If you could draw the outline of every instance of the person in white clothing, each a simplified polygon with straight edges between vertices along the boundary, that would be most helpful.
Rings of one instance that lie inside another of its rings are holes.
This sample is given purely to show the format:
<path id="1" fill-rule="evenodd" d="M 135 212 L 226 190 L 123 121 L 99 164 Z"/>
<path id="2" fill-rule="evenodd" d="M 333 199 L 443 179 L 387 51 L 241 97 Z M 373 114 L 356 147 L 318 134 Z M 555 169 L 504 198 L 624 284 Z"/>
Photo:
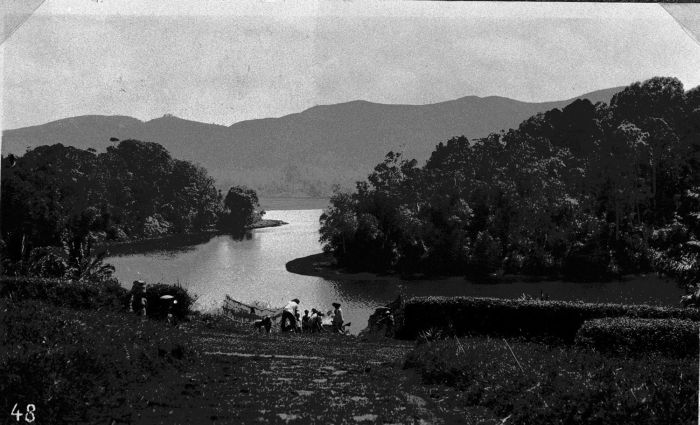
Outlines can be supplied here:
<path id="1" fill-rule="evenodd" d="M 281 323 L 281 330 L 284 332 L 291 330 L 296 332 L 297 326 L 297 319 L 299 303 L 299 299 L 295 298 L 290 301 L 285 307 L 282 314 Z"/>

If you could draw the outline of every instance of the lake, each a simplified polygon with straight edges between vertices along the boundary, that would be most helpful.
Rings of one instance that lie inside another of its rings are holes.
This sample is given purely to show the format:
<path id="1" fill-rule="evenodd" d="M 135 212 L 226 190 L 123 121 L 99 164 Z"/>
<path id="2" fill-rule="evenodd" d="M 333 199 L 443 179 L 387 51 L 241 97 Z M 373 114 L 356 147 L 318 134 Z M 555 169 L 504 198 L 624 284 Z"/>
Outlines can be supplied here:
<path id="1" fill-rule="evenodd" d="M 258 301 L 274 307 L 283 306 L 290 298 L 300 298 L 302 310 L 314 307 L 323 311 L 331 310 L 331 302 L 341 302 L 346 320 L 352 322 L 351 331 L 357 333 L 366 326 L 368 318 L 375 308 L 395 299 L 398 294 L 425 296 L 429 295 L 515 297 L 524 292 L 537 296 L 542 290 L 553 299 L 677 305 L 683 292 L 678 286 L 655 275 L 641 276 L 622 281 L 586 283 L 548 281 L 532 283 L 474 284 L 459 278 L 429 281 L 402 281 L 396 278 L 381 277 L 359 280 L 330 280 L 318 277 L 298 275 L 286 271 L 285 264 L 290 260 L 321 252 L 318 232 L 321 209 L 292 210 L 270 209 L 264 218 L 283 220 L 289 225 L 254 230 L 244 240 L 235 240 L 228 236 L 201 237 L 181 240 L 177 243 L 155 244 L 144 250 L 143 245 L 117 247 L 107 261 L 115 266 L 117 278 L 129 289 L 133 280 L 143 279 L 147 282 L 179 283 L 198 296 L 197 308 L 207 311 L 219 307 L 227 294 L 242 302 Z"/>

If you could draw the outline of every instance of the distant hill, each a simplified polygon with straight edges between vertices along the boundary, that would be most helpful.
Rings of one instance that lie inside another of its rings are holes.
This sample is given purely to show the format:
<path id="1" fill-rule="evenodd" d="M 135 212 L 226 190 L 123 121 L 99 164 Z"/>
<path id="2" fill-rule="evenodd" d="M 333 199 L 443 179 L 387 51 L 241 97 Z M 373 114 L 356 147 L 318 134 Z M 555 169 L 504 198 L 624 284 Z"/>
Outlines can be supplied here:
<path id="1" fill-rule="evenodd" d="M 620 88 L 612 88 L 582 95 L 569 100 L 539 103 L 528 103 L 497 96 L 485 97 L 470 96 L 439 103 L 424 105 L 390 105 L 359 101 L 313 107 L 302 112 L 281 117 L 242 121 L 228 127 L 186 120 L 169 115 L 145 122 L 126 116 L 82 116 L 64 119 L 41 125 L 3 131 L 2 152 L 20 154 L 39 145 L 60 143 L 85 149 L 90 148 L 102 151 L 112 144 L 110 138 L 126 139 L 130 138 L 161 143 L 175 158 L 190 160 L 204 166 L 222 187 L 244 183 L 256 188 L 265 195 L 326 195 L 332 183 L 350 187 L 355 179 L 364 178 L 389 150 L 404 152 L 405 156 L 425 161 L 437 143 L 462 134 L 471 139 L 485 136 L 492 132 L 514 127 L 532 115 L 554 108 L 561 108 L 579 98 L 586 98 L 593 102 L 608 102 Z"/>

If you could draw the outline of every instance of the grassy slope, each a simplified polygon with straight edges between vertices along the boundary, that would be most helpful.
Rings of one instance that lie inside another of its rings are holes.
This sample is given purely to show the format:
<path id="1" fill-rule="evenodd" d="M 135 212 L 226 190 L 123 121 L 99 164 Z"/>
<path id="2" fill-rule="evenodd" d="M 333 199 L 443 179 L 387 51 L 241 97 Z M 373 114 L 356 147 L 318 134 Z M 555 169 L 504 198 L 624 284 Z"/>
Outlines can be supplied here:
<path id="1" fill-rule="evenodd" d="M 423 388 L 413 384 L 410 373 L 401 372 L 401 360 L 412 344 L 395 341 L 376 343 L 359 341 L 355 338 L 328 334 L 321 335 L 255 334 L 250 327 L 233 324 L 224 319 L 199 316 L 174 328 L 162 322 L 141 319 L 130 314 L 108 310 L 81 310 L 59 307 L 34 300 L 16 302 L 0 298 L 0 408 L 9 412 L 15 403 L 21 405 L 36 404 L 38 423 L 132 423 L 136 424 L 213 423 L 354 423 L 359 420 L 411 423 L 418 417 L 434 423 L 439 422 L 440 413 L 429 401 Z"/>
<path id="2" fill-rule="evenodd" d="M 101 311 L 68 309 L 33 300 L 13 302 L 9 299 L 0 299 L 0 410 L 10 412 L 16 402 L 23 409 L 28 404 L 35 404 L 39 423 L 109 423 L 112 419 L 119 420 L 129 417 L 132 403 L 143 395 L 143 388 L 148 388 L 150 381 L 185 370 L 196 356 L 190 338 L 180 330 L 167 327 L 163 323 L 144 319 L 107 309 Z"/>
<path id="3" fill-rule="evenodd" d="M 337 335 L 256 334 L 249 326 L 235 325 L 224 319 L 200 316 L 173 329 L 162 322 L 141 320 L 129 314 L 110 311 L 75 310 L 55 307 L 34 301 L 13 303 L 0 299 L 0 336 L 0 380 L 1 408 L 9 412 L 13 403 L 35 403 L 44 423 L 132 423 L 136 424 L 215 423 L 456 423 L 497 423 L 509 416 L 507 423 L 561 423 L 598 410 L 602 413 L 588 417 L 588 423 L 659 423 L 672 418 L 674 423 L 690 423 L 697 410 L 697 358 L 667 359 L 662 357 L 630 359 L 510 340 L 525 373 L 515 362 L 501 339 L 470 338 L 423 344 L 391 340 L 371 341 Z"/>
<path id="4" fill-rule="evenodd" d="M 507 418 L 507 424 L 520 424 L 696 424 L 698 409 L 698 357 L 672 358 L 651 354 L 637 354 L 630 357 L 604 355 L 594 351 L 578 349 L 570 346 L 550 346 L 532 342 L 482 337 L 464 338 L 420 343 L 407 357 L 405 368 L 415 368 L 421 375 L 425 384 L 441 384 L 456 391 L 450 391 L 445 404 L 468 413 L 480 409 L 496 417 Z"/>

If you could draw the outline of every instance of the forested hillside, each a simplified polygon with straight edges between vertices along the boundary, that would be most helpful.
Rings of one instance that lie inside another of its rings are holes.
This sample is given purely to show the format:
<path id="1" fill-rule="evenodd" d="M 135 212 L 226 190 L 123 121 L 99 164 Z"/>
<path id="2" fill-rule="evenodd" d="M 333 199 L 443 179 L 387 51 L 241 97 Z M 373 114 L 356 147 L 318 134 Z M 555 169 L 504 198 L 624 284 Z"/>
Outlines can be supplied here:
<path id="1" fill-rule="evenodd" d="M 59 144 L 38 147 L 19 157 L 9 155 L 2 158 L 1 219 L 2 265 L 4 273 L 50 277 L 69 277 L 81 279 L 92 273 L 109 273 L 107 269 L 100 269 L 100 257 L 93 252 L 95 244 L 110 240 L 119 241 L 217 229 L 227 232 L 239 232 L 259 216 L 257 194 L 246 187 L 232 187 L 224 198 L 205 169 L 190 162 L 173 158 L 165 148 L 159 144 L 126 139 L 98 154 L 92 149 L 83 150 Z"/>
<path id="2" fill-rule="evenodd" d="M 628 86 L 613 96 L 609 104 L 578 100 L 567 106 L 534 115 L 513 129 L 470 142 L 463 136 L 439 143 L 424 166 L 392 151 L 352 193 L 336 192 L 321 220 L 321 239 L 325 250 L 333 253 L 342 265 L 357 269 L 493 277 L 504 273 L 561 276 L 573 279 L 593 279 L 654 270 L 669 273 L 686 282 L 694 280 L 699 268 L 700 231 L 700 87 L 685 91 L 679 79 L 658 77 Z"/>

